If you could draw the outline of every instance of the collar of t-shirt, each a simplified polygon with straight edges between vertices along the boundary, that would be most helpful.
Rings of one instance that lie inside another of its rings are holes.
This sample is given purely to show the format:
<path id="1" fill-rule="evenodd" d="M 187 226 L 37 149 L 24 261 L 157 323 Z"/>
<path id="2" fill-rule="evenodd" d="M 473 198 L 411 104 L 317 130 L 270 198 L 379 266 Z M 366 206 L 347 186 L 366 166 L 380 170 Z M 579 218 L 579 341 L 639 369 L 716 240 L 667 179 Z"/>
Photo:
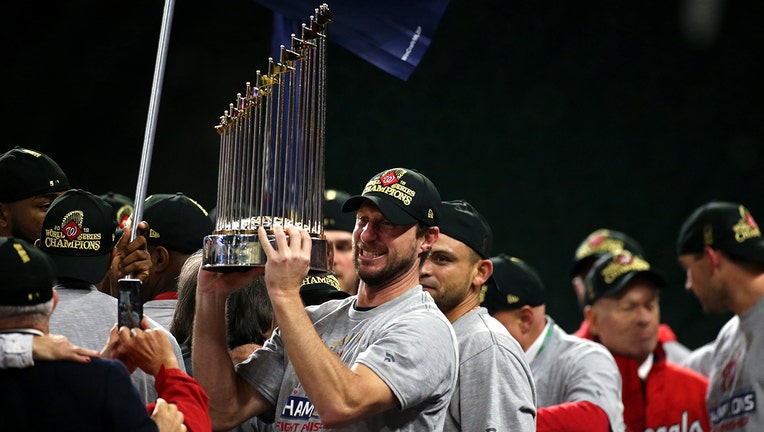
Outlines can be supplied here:
<path id="1" fill-rule="evenodd" d="M 177 300 L 178 296 L 177 292 L 172 291 L 168 292 L 160 293 L 153 298 L 153 300 Z"/>
<path id="2" fill-rule="evenodd" d="M 552 322 L 549 318 L 544 329 L 533 343 L 525 353 L 528 364 L 532 363 L 535 358 L 542 349 L 549 335 L 549 332 L 551 328 Z"/>
<path id="3" fill-rule="evenodd" d="M 0 331 L 0 333 L 11 333 L 30 334 L 38 336 L 42 336 L 46 335 L 43 332 L 36 329 L 28 328 L 17 328 L 13 329 L 7 329 Z"/>
<path id="4" fill-rule="evenodd" d="M 653 355 L 652 353 L 647 356 L 645 361 L 639 366 L 638 371 L 638 375 L 641 380 L 645 381 L 653 365 Z"/>

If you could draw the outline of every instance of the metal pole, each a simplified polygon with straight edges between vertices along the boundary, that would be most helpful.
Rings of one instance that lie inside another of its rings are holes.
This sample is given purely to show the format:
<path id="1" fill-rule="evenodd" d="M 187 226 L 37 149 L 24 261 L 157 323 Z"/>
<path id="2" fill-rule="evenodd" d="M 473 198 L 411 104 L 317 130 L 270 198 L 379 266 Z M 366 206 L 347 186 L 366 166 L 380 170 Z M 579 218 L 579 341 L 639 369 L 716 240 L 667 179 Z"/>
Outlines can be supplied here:
<path id="1" fill-rule="evenodd" d="M 137 224 L 141 221 L 143 212 L 154 141 L 158 112 L 169 42 L 169 38 L 175 0 L 166 0 L 161 29 L 150 102 L 142 152 L 140 169 L 137 184 L 132 216 L 133 228 L 131 234 L 131 241 L 137 237 Z"/>
<path id="2" fill-rule="evenodd" d="M 131 229 L 131 242 L 137 238 L 137 226 L 142 217 L 155 134 L 157 118 L 169 41 L 169 37 L 175 0 L 166 0 L 164 9 L 157 56 L 146 128 L 145 133 L 139 174 L 137 183 Z M 118 281 L 118 326 L 123 326 L 140 328 L 143 311 L 140 294 L 142 281 L 133 277 L 133 275 L 128 275 Z"/>

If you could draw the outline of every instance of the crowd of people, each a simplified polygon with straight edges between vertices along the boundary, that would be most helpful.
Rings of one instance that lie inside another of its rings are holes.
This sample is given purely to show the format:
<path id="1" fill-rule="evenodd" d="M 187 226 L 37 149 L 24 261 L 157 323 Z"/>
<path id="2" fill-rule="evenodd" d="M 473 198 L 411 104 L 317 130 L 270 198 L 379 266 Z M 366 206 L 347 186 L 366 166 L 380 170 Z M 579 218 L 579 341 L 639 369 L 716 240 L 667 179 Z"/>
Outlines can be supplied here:
<path id="1" fill-rule="evenodd" d="M 131 221 L 133 202 L 114 192 L 98 194 L 73 187 L 61 167 L 46 154 L 17 146 L 0 155 L 0 270 L 7 279 L 0 288 L 0 382 L 7 390 L 0 397 L 8 415 L 1 421 L 11 430 L 310 431 L 565 431 L 642 432 L 763 431 L 764 411 L 756 403 L 764 398 L 764 346 L 757 327 L 764 317 L 764 237 L 744 204 L 720 201 L 706 202 L 689 215 L 677 233 L 676 254 L 686 274 L 685 288 L 695 294 L 706 313 L 735 313 L 712 342 L 691 351 L 661 319 L 660 294 L 670 288 L 633 237 L 605 227 L 588 234 L 575 251 L 570 276 L 583 318 L 580 328 L 570 335 L 546 312 L 547 289 L 532 264 L 505 251 L 493 251 L 493 229 L 477 209 L 465 199 L 443 200 L 436 184 L 416 169 L 396 167 L 374 174 L 358 194 L 327 188 L 324 194 L 324 234 L 328 248 L 327 272 L 310 272 L 312 239 L 306 230 L 290 225 L 256 229 L 266 262 L 234 272 L 203 269 L 203 238 L 214 230 L 214 215 L 183 192 L 147 196 L 141 221 Z M 130 327 L 116 324 L 124 280 L 139 280 L 142 315 Z"/>

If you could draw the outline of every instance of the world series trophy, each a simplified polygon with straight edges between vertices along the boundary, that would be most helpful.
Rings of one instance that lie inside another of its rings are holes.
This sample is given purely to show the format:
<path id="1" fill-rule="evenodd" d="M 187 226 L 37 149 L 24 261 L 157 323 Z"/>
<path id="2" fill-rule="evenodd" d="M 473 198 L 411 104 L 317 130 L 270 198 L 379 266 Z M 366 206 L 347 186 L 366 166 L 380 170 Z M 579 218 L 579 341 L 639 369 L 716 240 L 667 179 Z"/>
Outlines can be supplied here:
<path id="1" fill-rule="evenodd" d="M 261 225 L 266 231 L 270 242 L 275 246 L 273 227 L 279 225 L 286 227 L 291 225 L 307 230 L 312 240 L 311 273 L 328 271 L 327 242 L 323 235 L 322 205 L 325 182 L 326 50 L 326 28 L 333 19 L 326 4 L 322 4 L 310 18 L 310 25 L 302 24 L 300 38 L 292 34 L 290 50 L 281 45 L 279 62 L 269 58 L 268 71 L 264 76 L 257 70 L 255 85 L 247 82 L 244 94 L 239 93 L 221 117 L 216 129 L 220 136 L 220 145 L 215 232 L 205 237 L 203 247 L 203 269 L 216 271 L 229 271 L 265 265 L 266 257 L 258 238 L 257 230 Z"/>

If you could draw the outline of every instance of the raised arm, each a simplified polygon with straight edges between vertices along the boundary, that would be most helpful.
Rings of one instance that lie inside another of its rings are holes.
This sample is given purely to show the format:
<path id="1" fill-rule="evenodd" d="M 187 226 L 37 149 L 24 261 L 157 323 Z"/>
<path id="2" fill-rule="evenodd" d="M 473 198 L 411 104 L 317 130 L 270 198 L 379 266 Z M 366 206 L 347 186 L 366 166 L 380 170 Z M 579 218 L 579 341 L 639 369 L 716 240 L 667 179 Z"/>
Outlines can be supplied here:
<path id="1" fill-rule="evenodd" d="M 268 242 L 265 231 L 261 226 L 259 233 L 260 242 L 267 256 L 265 268 L 265 282 L 273 305 L 275 318 L 290 361 L 311 402 L 320 414 L 321 422 L 329 428 L 340 427 L 358 420 L 370 414 L 390 409 L 396 406 L 397 401 L 388 385 L 368 367 L 360 364 L 348 367 L 327 347 L 313 328 L 313 324 L 306 312 L 299 294 L 302 282 L 309 270 L 311 249 L 311 240 L 307 232 L 290 226 L 285 230 L 277 225 L 274 230 L 276 249 Z"/>
<path id="2" fill-rule="evenodd" d="M 236 374 L 228 352 L 226 330 L 225 307 L 227 296 L 244 286 L 263 272 L 262 268 L 256 267 L 244 272 L 218 272 L 199 269 L 192 348 L 192 360 L 194 377 L 202 386 L 210 397 L 209 413 L 214 429 L 230 429 L 250 418 L 274 407 L 250 385 Z"/>

